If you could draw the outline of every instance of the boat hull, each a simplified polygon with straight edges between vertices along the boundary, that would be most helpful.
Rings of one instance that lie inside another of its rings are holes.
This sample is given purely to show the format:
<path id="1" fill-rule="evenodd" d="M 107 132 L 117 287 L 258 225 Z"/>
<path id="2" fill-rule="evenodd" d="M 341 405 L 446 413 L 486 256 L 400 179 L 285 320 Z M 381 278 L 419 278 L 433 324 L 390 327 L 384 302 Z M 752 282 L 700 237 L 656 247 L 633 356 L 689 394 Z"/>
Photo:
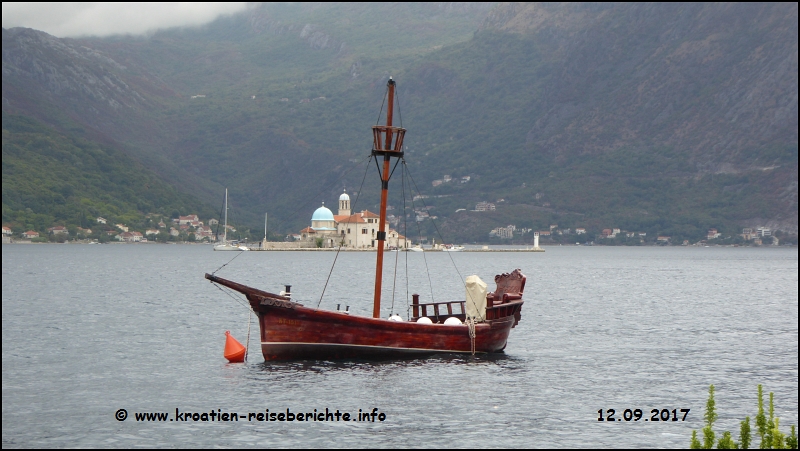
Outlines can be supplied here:
<path id="1" fill-rule="evenodd" d="M 262 352 L 266 361 L 306 359 L 379 358 L 390 358 L 427 355 L 438 353 L 472 353 L 474 349 L 467 325 L 419 324 L 414 322 L 401 322 L 350 315 L 345 313 L 310 309 L 291 302 L 292 307 L 267 305 L 257 298 L 253 306 L 259 317 Z M 504 349 L 509 333 L 515 322 L 513 316 L 475 325 L 475 353 L 497 352 Z"/>
<path id="2" fill-rule="evenodd" d="M 214 251 L 242 251 L 245 250 L 239 247 L 240 246 L 235 246 L 228 244 L 219 244 L 214 246 Z"/>
<path id="3" fill-rule="evenodd" d="M 259 319 L 261 348 L 265 361 L 316 359 L 379 358 L 392 358 L 427 355 L 438 353 L 487 353 L 503 351 L 511 329 L 516 325 L 522 303 L 518 300 L 512 314 L 475 324 L 475 336 L 473 341 L 467 325 L 428 324 L 413 322 L 391 321 L 387 319 L 358 316 L 339 311 L 331 311 L 308 308 L 292 301 L 287 297 L 266 292 L 211 275 L 206 274 L 207 279 L 245 294 L 253 310 Z"/>

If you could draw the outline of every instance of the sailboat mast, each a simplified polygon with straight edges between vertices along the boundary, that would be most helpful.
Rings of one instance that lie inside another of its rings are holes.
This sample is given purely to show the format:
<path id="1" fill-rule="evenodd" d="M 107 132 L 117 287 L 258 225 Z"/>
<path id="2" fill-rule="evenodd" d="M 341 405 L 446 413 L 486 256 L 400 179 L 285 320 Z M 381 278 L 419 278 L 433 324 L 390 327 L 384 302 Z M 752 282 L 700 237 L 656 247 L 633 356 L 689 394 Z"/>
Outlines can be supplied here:
<path id="1" fill-rule="evenodd" d="M 390 162 L 392 155 L 399 158 L 403 157 L 402 144 L 405 129 L 392 127 L 395 83 L 390 77 L 388 84 L 387 122 L 385 127 L 377 126 L 373 127 L 374 143 L 373 155 L 377 158 L 379 154 L 383 156 L 383 167 L 381 177 L 382 182 L 379 227 L 377 234 L 377 254 L 373 311 L 373 318 L 380 318 L 380 306 L 384 249 L 386 238 L 386 215 L 388 195 L 388 184 L 390 176 Z"/>
<path id="2" fill-rule="evenodd" d="M 228 191 L 226 187 L 225 194 L 225 206 L 224 211 L 225 209 L 224 218 L 223 239 L 223 244 L 227 243 L 227 217 L 228 205 L 227 207 L 228 199 Z"/>

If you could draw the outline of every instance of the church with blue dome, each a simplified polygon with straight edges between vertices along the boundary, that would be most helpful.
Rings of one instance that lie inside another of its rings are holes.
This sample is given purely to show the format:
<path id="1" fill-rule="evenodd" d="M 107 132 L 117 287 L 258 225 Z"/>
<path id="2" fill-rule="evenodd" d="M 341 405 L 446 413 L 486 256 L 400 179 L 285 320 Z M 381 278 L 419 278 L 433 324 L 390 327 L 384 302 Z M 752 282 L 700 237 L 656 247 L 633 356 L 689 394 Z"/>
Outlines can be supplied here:
<path id="1" fill-rule="evenodd" d="M 330 231 L 336 232 L 336 222 L 333 214 L 330 209 L 324 206 L 324 201 L 322 205 L 315 211 L 312 217 L 312 228 L 318 233 Z"/>
<path id="2" fill-rule="evenodd" d="M 311 220 L 311 226 L 304 229 L 300 232 L 300 240 L 312 242 L 323 247 L 335 247 L 340 245 L 351 248 L 374 248 L 377 244 L 377 233 L 379 229 L 379 216 L 367 210 L 352 214 L 350 204 L 350 198 L 346 191 L 340 195 L 338 205 L 338 214 L 334 215 L 332 211 L 323 204 L 314 211 Z M 387 240 L 385 244 L 387 248 L 406 247 L 406 238 L 389 228 L 387 224 Z"/>

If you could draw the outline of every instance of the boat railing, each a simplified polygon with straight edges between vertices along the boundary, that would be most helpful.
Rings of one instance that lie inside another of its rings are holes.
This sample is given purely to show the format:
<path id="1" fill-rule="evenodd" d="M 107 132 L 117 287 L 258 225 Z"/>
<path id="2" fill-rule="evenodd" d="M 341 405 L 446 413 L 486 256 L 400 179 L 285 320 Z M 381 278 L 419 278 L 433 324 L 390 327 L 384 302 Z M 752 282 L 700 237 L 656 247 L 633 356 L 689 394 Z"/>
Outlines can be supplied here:
<path id="1" fill-rule="evenodd" d="M 493 320 L 513 316 L 515 317 L 515 324 L 519 321 L 521 309 L 523 302 L 520 295 L 517 299 L 495 304 L 491 306 L 487 305 L 486 312 L 486 320 Z"/>
<path id="2" fill-rule="evenodd" d="M 412 316 L 411 321 L 415 321 L 422 317 L 428 317 L 435 323 L 444 322 L 447 318 L 454 317 L 458 318 L 463 322 L 466 318 L 466 314 L 465 301 L 452 301 L 425 303 L 419 303 L 419 295 L 415 293 L 412 297 Z M 431 310 L 429 315 L 429 307 Z"/>
<path id="3" fill-rule="evenodd" d="M 516 319 L 514 325 L 518 324 L 523 303 L 522 299 L 526 281 L 526 277 L 517 269 L 510 273 L 506 273 L 495 276 L 496 290 L 487 294 L 486 299 L 486 320 L 495 320 L 512 316 Z M 450 317 L 455 317 L 462 321 L 466 321 L 466 314 L 465 301 L 455 301 L 437 302 L 420 304 L 418 294 L 412 294 L 412 322 L 422 317 L 428 317 L 435 323 L 442 322 Z M 447 309 L 447 313 L 440 311 L 441 306 Z M 458 306 L 460 311 L 454 312 L 454 306 Z M 429 316 L 429 308 L 433 310 Z"/>
<path id="4" fill-rule="evenodd" d="M 487 294 L 487 301 L 486 320 L 493 320 L 513 316 L 515 319 L 514 326 L 519 322 L 521 315 L 522 299 L 526 281 L 526 277 L 521 273 L 518 268 L 510 273 L 499 274 L 494 278 L 497 286 L 495 291 Z"/>
<path id="5" fill-rule="evenodd" d="M 423 303 L 412 303 L 412 317 L 410 321 L 414 322 L 423 317 L 428 317 L 435 323 L 442 323 L 447 319 L 451 317 L 455 317 L 462 321 L 466 321 L 466 314 L 465 301 L 447 301 L 443 302 Z M 494 304 L 487 304 L 486 309 L 486 320 L 495 320 L 511 316 L 516 317 L 518 322 L 523 302 L 521 296 L 517 295 L 503 296 L 503 299 Z"/>

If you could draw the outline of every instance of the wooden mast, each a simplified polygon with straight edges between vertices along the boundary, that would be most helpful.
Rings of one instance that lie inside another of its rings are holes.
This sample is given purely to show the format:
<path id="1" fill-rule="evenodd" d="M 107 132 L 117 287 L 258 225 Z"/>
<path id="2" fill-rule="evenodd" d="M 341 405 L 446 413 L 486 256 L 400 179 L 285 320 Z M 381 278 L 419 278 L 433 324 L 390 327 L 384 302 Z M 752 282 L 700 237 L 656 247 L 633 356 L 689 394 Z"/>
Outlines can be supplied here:
<path id="1" fill-rule="evenodd" d="M 388 83 L 387 122 L 385 126 L 373 126 L 373 149 L 372 154 L 376 157 L 383 155 L 383 165 L 381 177 L 382 182 L 380 211 L 379 230 L 377 234 L 377 254 L 373 314 L 373 318 L 380 318 L 380 308 L 384 246 L 386 239 L 386 215 L 388 195 L 388 184 L 390 176 L 390 161 L 392 157 L 403 158 L 402 145 L 405 129 L 392 126 L 393 114 L 393 105 L 395 86 L 394 80 L 390 77 Z"/>

